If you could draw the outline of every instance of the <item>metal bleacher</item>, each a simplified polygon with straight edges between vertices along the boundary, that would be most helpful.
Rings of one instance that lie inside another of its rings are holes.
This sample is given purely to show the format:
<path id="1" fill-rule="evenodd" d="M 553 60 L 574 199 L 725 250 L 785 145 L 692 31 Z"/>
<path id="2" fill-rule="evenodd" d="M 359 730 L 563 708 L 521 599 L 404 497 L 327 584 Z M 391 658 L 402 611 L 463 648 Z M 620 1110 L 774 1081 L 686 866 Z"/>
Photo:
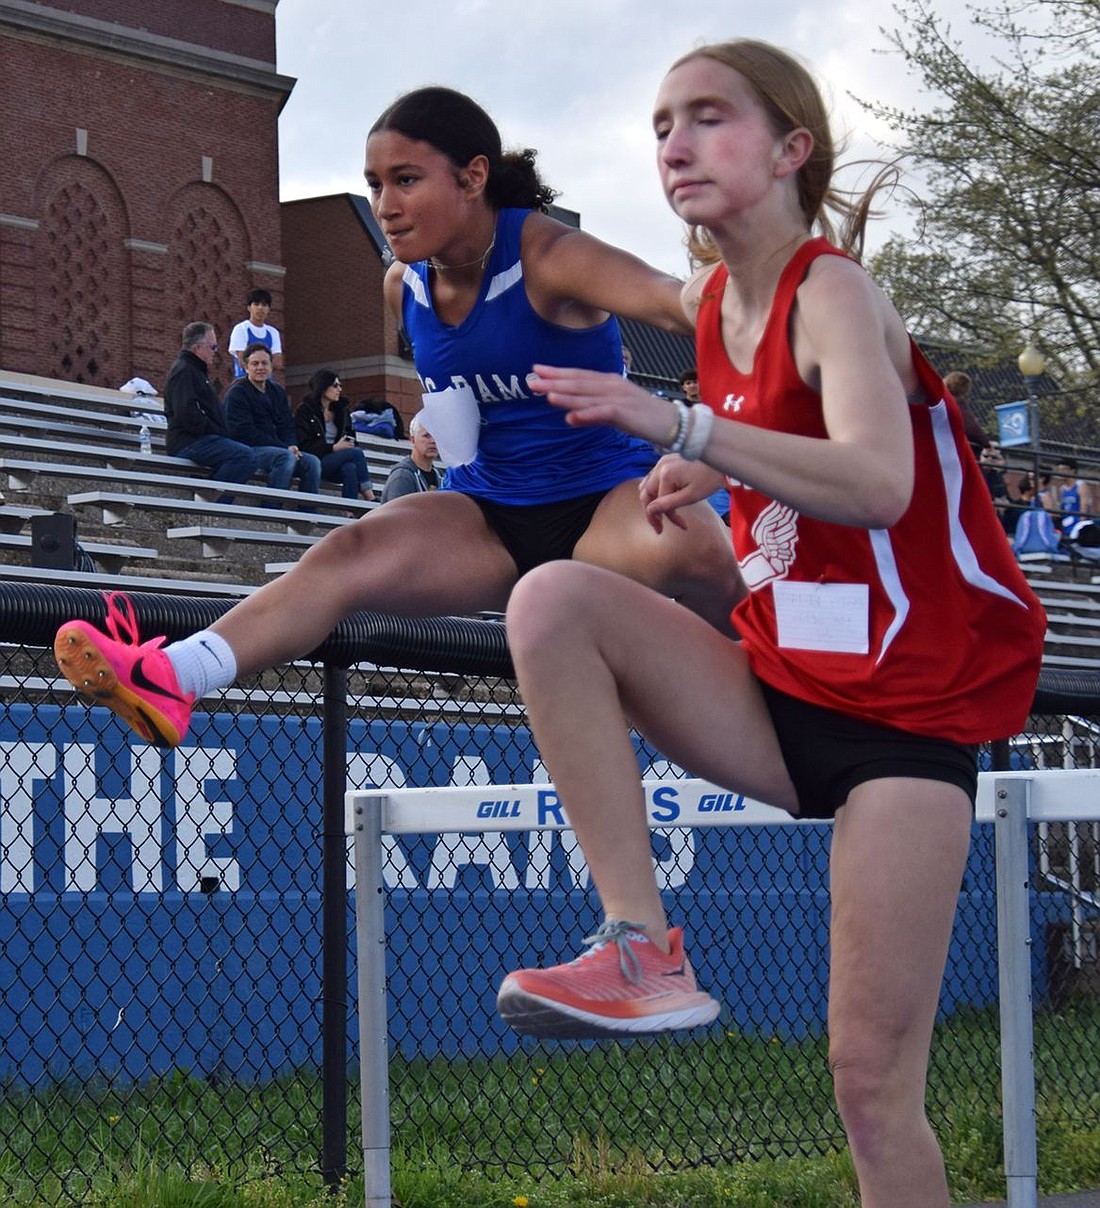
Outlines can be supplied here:
<path id="1" fill-rule="evenodd" d="M 372 511 L 379 504 L 342 498 L 335 484 L 323 483 L 320 494 L 305 496 L 297 491 L 274 491 L 258 480 L 243 485 L 214 482 L 202 466 L 165 453 L 162 399 L 0 372 L 0 573 L 1 579 L 231 595 L 253 591 L 270 573 L 268 566 L 290 567 L 303 550 L 326 533 Z M 80 544 L 102 570 L 94 576 L 31 566 L 33 539 L 26 531 L 34 516 L 66 511 L 78 517 Z M 360 438 L 378 494 L 392 466 L 410 451 L 408 441 Z M 141 427 L 148 427 L 152 449 L 141 452 Z M 226 492 L 234 497 L 231 504 L 219 500 Z M 124 529 L 127 542 L 116 539 Z"/>
<path id="2" fill-rule="evenodd" d="M 371 511 L 378 504 L 341 498 L 332 484 L 325 484 L 320 495 L 305 497 L 298 491 L 275 492 L 259 483 L 228 486 L 211 480 L 201 467 L 163 452 L 164 427 L 148 420 L 163 412 L 161 400 L 109 391 L 0 373 L 0 483 L 7 495 L 0 512 L 0 578 L 233 596 L 253 590 L 269 576 L 287 571 L 306 548 L 329 531 Z M 1021 563 L 1048 615 L 1045 661 L 1053 667 L 1100 668 L 1100 565 L 1062 558 Z M 81 543 L 102 570 L 95 576 L 30 567 L 31 539 L 26 531 L 34 516 L 61 511 L 79 516 Z M 408 441 L 359 436 L 378 491 L 392 466 L 409 452 Z M 137 434 L 144 423 L 150 427 L 153 452 L 141 453 Z M 217 501 L 229 489 L 234 503 Z"/>
<path id="3" fill-rule="evenodd" d="M 1087 568 L 1083 579 L 1079 577 L 1080 567 L 1072 560 L 1051 562 L 1023 563 L 1022 568 L 1046 613 L 1047 625 L 1044 654 L 1044 665 L 1061 668 L 1100 668 L 1100 582 L 1092 582 L 1092 571 Z"/>

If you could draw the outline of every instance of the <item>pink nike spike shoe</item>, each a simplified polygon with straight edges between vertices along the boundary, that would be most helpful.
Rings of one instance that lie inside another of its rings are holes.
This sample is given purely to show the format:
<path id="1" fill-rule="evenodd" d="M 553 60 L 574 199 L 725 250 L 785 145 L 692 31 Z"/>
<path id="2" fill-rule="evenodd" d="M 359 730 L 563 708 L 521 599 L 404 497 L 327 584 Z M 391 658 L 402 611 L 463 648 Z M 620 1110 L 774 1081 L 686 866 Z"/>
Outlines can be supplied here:
<path id="1" fill-rule="evenodd" d="M 83 620 L 73 620 L 61 626 L 54 640 L 54 652 L 60 671 L 78 691 L 110 709 L 146 741 L 159 747 L 170 748 L 180 745 L 189 727 L 194 696 L 181 692 L 174 669 L 162 649 L 163 636 L 141 644 L 132 602 L 124 593 L 105 593 L 107 635 Z"/>

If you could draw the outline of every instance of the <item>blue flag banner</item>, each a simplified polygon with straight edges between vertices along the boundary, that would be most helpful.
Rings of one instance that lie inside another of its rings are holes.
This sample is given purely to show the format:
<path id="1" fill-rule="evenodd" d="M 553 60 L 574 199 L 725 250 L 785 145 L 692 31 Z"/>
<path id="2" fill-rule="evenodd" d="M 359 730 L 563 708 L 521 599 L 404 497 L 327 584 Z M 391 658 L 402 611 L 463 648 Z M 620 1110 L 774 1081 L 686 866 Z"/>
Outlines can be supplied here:
<path id="1" fill-rule="evenodd" d="M 1002 448 L 1031 444 L 1033 439 L 1031 428 L 1030 403 L 1026 400 L 996 405 L 995 409 L 997 417 L 999 441 Z"/>

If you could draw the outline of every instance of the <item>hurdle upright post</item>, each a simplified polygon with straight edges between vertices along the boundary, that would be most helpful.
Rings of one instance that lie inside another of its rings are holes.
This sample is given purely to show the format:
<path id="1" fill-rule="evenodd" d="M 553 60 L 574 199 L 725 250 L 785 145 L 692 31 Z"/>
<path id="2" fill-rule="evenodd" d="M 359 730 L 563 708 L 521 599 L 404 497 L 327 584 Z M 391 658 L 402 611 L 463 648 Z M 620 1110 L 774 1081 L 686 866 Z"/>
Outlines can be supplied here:
<path id="1" fill-rule="evenodd" d="M 994 816 L 1001 1048 L 1004 1156 L 1008 1208 L 1037 1208 L 1037 1166 L 1030 904 L 1030 870 L 1028 833 L 1031 780 L 1025 777 L 1005 777 L 994 780 Z"/>
<path id="2" fill-rule="evenodd" d="M 355 797 L 354 816 L 358 1004 L 365 1208 L 391 1208 L 392 1198 L 390 1160 L 390 1122 L 387 1001 L 382 830 L 383 795 L 359 795 Z"/>

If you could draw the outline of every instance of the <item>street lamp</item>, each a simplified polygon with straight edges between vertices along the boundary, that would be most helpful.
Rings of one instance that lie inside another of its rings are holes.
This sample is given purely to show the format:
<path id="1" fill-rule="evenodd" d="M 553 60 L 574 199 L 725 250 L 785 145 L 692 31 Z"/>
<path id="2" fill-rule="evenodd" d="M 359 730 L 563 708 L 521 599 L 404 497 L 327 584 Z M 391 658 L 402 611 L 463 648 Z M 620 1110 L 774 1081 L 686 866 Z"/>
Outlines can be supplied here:
<path id="1" fill-rule="evenodd" d="M 1040 429 L 1037 384 L 1045 369 L 1046 361 L 1042 353 L 1030 338 L 1017 360 L 1019 370 L 1026 382 L 1028 392 L 1029 414 L 1034 466 L 1034 477 L 1035 497 L 1038 501 L 1040 488 L 1039 474 L 1040 460 Z"/>

